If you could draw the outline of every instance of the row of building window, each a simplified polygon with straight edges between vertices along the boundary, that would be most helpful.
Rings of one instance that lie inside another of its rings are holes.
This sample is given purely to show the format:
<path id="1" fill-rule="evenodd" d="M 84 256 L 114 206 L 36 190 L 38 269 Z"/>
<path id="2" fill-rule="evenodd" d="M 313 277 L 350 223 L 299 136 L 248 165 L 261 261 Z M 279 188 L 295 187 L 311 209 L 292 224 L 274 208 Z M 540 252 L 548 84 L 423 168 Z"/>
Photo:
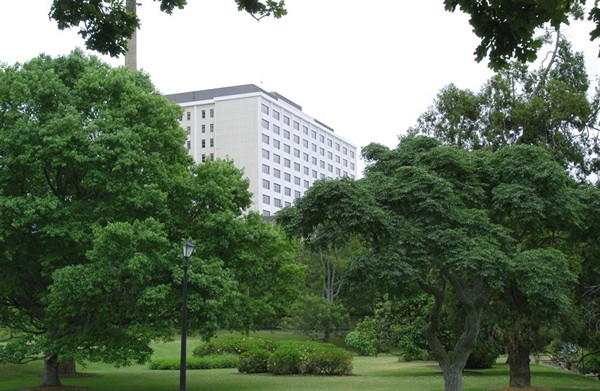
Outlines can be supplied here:
<path id="1" fill-rule="evenodd" d="M 326 166 L 326 161 L 317 159 L 318 158 L 314 156 L 309 156 L 309 154 L 304 152 L 301 157 L 301 151 L 295 148 L 293 151 L 293 156 L 297 158 L 302 158 L 306 162 L 310 161 L 313 166 L 317 166 L 317 163 L 323 170 Z M 276 163 L 281 164 L 281 156 L 276 153 L 272 153 L 268 150 L 263 148 L 262 151 L 262 157 L 265 159 L 271 160 L 271 154 L 272 156 L 272 161 Z M 349 166 L 351 170 L 355 170 L 355 166 L 353 162 L 348 163 L 347 159 L 343 159 L 342 163 L 345 168 Z M 284 166 L 289 167 L 291 160 L 285 157 L 283 158 Z M 290 149 L 288 145 L 284 145 L 284 152 L 290 154 Z M 328 171 L 333 172 L 333 165 L 327 162 Z M 341 159 L 336 154 L 335 158 L 335 162 L 339 164 Z M 328 154 L 328 158 L 331 159 L 331 158 Z M 298 168 L 300 163 L 293 163 L 298 164 Z"/>
<path id="2" fill-rule="evenodd" d="M 185 117 L 188 121 L 191 120 L 191 111 L 187 111 L 185 115 Z M 209 109 L 209 116 L 210 118 L 214 118 L 214 109 L 210 108 L 212 109 Z M 201 110 L 201 118 L 205 119 L 206 117 L 206 110 Z"/>
<path id="3" fill-rule="evenodd" d="M 279 208 L 283 207 L 283 204 L 281 199 L 274 197 L 273 198 L 273 204 L 274 206 Z M 271 197 L 268 195 L 263 195 L 262 200 L 264 205 L 271 205 Z M 294 191 L 294 198 L 300 198 L 302 194 L 298 191 Z M 291 205 L 291 203 L 286 201 L 285 204 L 286 207 Z"/>
<path id="4" fill-rule="evenodd" d="M 335 151 L 341 151 L 345 155 L 349 154 L 351 158 L 354 158 L 354 152 L 351 148 L 350 150 L 346 147 L 337 142 L 334 143 L 332 139 L 330 138 L 325 139 L 325 135 L 319 133 L 318 137 L 320 143 L 326 143 L 328 147 L 335 147 Z M 267 119 L 261 119 L 261 124 L 262 128 L 266 129 L 270 129 L 271 125 Z M 275 134 L 280 135 L 281 131 L 280 127 L 272 123 L 272 132 Z M 290 139 L 291 134 L 290 131 L 284 129 L 283 134 L 284 139 Z M 293 135 L 293 139 L 296 144 L 300 144 L 300 136 L 296 135 Z M 317 132 L 311 129 L 311 137 L 316 140 L 317 138 Z M 309 141 L 306 139 L 302 139 L 303 145 L 308 148 Z M 306 135 L 308 135 L 308 128 L 305 126 L 303 126 L 303 132 L 306 128 Z M 295 125 L 298 124 L 298 128 L 300 124 L 294 121 L 294 128 L 297 129 Z"/>

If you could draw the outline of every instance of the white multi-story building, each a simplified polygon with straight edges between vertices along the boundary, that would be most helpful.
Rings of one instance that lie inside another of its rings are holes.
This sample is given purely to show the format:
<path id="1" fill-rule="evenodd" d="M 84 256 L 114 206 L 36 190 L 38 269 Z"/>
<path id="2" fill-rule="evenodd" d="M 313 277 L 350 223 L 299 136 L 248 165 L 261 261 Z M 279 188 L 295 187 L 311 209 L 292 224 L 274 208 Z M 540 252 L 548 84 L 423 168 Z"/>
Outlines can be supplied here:
<path id="1" fill-rule="evenodd" d="M 266 216 L 272 215 L 284 206 L 291 205 L 294 199 L 300 197 L 318 179 L 343 177 L 356 178 L 356 146 L 347 140 L 335 134 L 333 129 L 304 113 L 299 105 L 274 92 L 267 92 L 255 85 L 245 85 L 166 95 L 168 99 L 185 107 L 181 124 L 188 134 L 186 146 L 197 163 L 210 158 L 231 158 L 237 167 L 243 168 L 250 182 L 250 190 L 253 194 L 253 208 Z"/>

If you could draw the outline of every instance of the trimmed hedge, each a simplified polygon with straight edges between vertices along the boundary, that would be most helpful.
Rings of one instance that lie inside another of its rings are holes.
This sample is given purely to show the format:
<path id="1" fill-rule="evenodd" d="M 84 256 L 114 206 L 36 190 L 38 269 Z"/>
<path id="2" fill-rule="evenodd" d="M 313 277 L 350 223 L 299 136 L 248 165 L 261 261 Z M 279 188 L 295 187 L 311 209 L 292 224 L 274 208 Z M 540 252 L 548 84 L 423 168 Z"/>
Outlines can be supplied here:
<path id="1" fill-rule="evenodd" d="M 201 357 L 191 357 L 186 360 L 186 368 L 191 370 L 198 369 L 214 369 L 233 368 L 237 368 L 239 360 L 239 356 L 235 354 L 220 354 L 216 355 L 213 355 Z M 176 370 L 180 369 L 180 359 L 157 359 L 149 362 L 148 367 L 152 370 Z"/>
<path id="2" fill-rule="evenodd" d="M 277 374 L 301 374 L 324 375 L 345 375 L 350 373 L 352 369 L 352 355 L 351 353 L 332 344 L 326 344 L 315 342 L 304 342 L 290 341 L 281 344 L 280 348 L 275 351 L 269 359 L 268 369 L 270 373 Z"/>
<path id="3" fill-rule="evenodd" d="M 243 353 L 239 356 L 238 371 L 242 373 L 264 373 L 268 372 L 268 363 L 269 357 L 273 354 L 269 351 L 264 349 L 255 349 Z"/>
<path id="4" fill-rule="evenodd" d="M 277 346 L 276 342 L 267 338 L 259 338 L 235 335 L 230 335 L 228 336 L 218 337 L 209 342 L 198 345 L 193 351 L 193 355 L 197 357 L 201 357 L 214 354 L 223 354 L 227 353 L 240 354 L 252 350 L 261 349 L 273 352 Z"/>

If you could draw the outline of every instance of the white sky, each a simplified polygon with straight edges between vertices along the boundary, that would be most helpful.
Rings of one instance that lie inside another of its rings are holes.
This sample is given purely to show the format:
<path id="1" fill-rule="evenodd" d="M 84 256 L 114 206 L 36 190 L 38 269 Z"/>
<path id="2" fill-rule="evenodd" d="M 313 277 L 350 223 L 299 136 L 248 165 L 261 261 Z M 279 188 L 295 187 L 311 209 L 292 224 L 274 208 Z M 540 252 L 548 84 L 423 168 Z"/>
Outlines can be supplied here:
<path id="1" fill-rule="evenodd" d="M 257 22 L 244 12 L 238 12 L 234 0 L 189 0 L 185 10 L 177 10 L 170 16 L 160 12 L 158 3 L 148 0 L 138 0 L 138 11 L 142 24 L 138 37 L 138 66 L 150 75 L 157 88 L 164 94 L 253 83 L 269 91 L 276 91 L 302 106 L 304 112 L 335 129 L 336 133 L 362 147 L 372 141 L 395 147 L 398 136 L 415 123 L 417 117 L 430 105 L 440 89 L 450 83 L 477 91 L 492 74 L 485 63 L 477 64 L 472 54 L 478 42 L 469 25 L 467 16 L 460 12 L 450 13 L 444 10 L 442 0 L 286 0 L 288 15 L 281 19 L 267 18 Z M 51 55 L 66 54 L 76 47 L 85 47 L 76 30 L 60 31 L 48 17 L 51 0 L 0 0 L 0 61 L 9 64 L 26 61 L 42 52 Z M 564 31 L 577 49 L 585 52 L 589 75 L 595 80 L 600 72 L 599 43 L 589 43 L 590 23 L 577 22 Z M 104 57 L 110 64 L 121 65 L 124 60 Z"/>

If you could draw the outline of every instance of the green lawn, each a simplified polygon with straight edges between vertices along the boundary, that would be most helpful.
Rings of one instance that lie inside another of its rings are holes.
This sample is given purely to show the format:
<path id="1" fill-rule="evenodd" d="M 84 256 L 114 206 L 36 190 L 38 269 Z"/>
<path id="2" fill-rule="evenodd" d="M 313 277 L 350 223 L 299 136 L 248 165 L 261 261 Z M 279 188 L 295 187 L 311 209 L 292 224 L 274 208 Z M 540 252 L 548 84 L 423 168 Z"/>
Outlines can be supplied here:
<path id="1" fill-rule="evenodd" d="M 313 391 L 373 391 L 402 390 L 437 391 L 443 389 L 443 381 L 439 370 L 434 362 L 421 362 L 401 363 L 393 356 L 375 357 L 355 357 L 353 375 L 343 377 L 247 375 L 240 374 L 234 369 L 212 370 L 187 370 L 187 389 L 191 391 L 201 390 L 220 391 L 268 390 L 273 391 Z M 139 391 L 169 391 L 177 389 L 179 382 L 179 371 L 150 371 L 144 366 L 134 366 L 116 369 L 109 365 L 92 363 L 85 368 L 78 367 L 81 372 L 91 373 L 92 377 L 63 379 L 63 384 L 84 387 L 89 387 L 96 391 L 134 390 Z M 533 385 L 540 387 L 551 387 L 557 391 L 600 390 L 600 382 L 579 376 L 540 364 L 532 364 L 533 372 Z M 490 370 L 465 372 L 464 391 L 495 391 L 506 387 L 508 380 L 508 367 L 502 363 Z M 0 366 L 0 390 L 35 386 L 40 383 L 41 363 L 32 363 L 24 366 L 8 365 Z M 178 357 L 179 342 L 156 345 L 155 350 L 155 357 Z M 188 345 L 190 351 L 198 343 L 198 339 L 190 339 Z M 284 338 L 284 336 L 275 334 L 275 338 Z"/>

